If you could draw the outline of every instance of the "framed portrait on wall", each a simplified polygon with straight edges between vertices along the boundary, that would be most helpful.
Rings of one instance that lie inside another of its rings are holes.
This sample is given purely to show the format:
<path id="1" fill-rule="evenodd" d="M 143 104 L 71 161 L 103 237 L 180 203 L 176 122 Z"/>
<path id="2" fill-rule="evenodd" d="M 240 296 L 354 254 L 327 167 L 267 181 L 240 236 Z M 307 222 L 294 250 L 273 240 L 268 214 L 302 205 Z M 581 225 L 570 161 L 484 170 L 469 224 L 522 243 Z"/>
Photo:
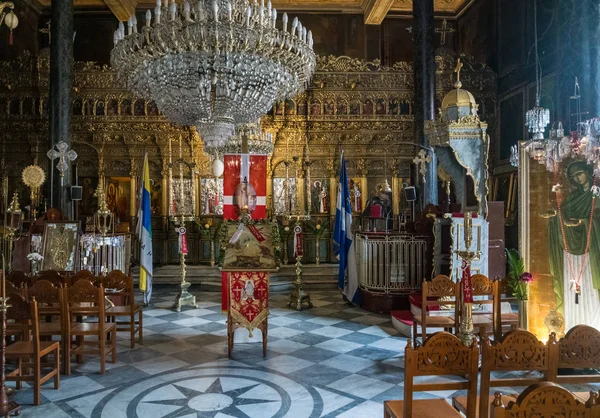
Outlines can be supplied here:
<path id="1" fill-rule="evenodd" d="M 509 225 L 514 222 L 515 218 L 517 199 L 517 174 L 515 171 L 494 175 L 491 193 L 493 201 L 503 201 L 505 204 L 505 212 L 504 216 L 506 221 Z"/>
<path id="2" fill-rule="evenodd" d="M 75 272 L 77 269 L 79 252 L 78 251 L 79 231 L 80 225 L 78 221 L 52 221 L 45 223 L 44 229 L 42 254 L 44 258 L 42 259 L 41 271 L 48 270 L 64 271 Z"/>

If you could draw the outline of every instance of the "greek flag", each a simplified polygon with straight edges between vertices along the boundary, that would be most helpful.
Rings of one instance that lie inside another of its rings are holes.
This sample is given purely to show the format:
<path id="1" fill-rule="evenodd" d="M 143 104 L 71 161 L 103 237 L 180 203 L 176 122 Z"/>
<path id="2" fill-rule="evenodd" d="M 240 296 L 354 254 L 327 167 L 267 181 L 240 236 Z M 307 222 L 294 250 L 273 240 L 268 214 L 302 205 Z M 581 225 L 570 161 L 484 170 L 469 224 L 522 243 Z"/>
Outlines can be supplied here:
<path id="1" fill-rule="evenodd" d="M 355 304 L 359 304 L 360 294 L 358 288 L 358 281 L 356 257 L 353 244 L 353 235 L 351 230 L 352 224 L 352 213 L 345 158 L 342 150 L 337 200 L 336 215 L 334 229 L 334 250 L 339 259 L 338 286 L 347 299 Z"/>
<path id="2" fill-rule="evenodd" d="M 152 265 L 153 260 L 152 243 L 151 214 L 151 186 L 149 172 L 148 156 L 147 152 L 144 159 L 143 172 L 143 177 L 140 189 L 140 196 L 141 202 L 138 209 L 138 214 L 137 233 L 140 243 L 140 275 L 139 288 L 144 292 L 144 296 L 143 300 L 144 304 L 149 304 L 152 292 L 152 276 L 153 272 Z"/>

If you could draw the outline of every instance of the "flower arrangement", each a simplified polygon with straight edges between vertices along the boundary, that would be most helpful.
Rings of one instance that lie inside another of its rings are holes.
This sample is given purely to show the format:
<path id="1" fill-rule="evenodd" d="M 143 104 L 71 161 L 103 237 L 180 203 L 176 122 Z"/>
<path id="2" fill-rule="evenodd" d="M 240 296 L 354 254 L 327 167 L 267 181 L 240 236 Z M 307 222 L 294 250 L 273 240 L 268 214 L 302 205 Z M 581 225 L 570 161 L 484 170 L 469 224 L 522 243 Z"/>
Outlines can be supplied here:
<path id="1" fill-rule="evenodd" d="M 27 257 L 28 260 L 34 262 L 39 262 L 43 260 L 44 258 L 42 255 L 36 252 L 35 252 L 28 254 Z"/>
<path id="2" fill-rule="evenodd" d="M 524 262 L 517 250 L 514 249 L 506 250 L 508 269 L 508 286 L 518 300 L 527 300 L 529 297 L 529 285 L 533 282 L 533 278 L 532 274 L 524 271 Z"/>

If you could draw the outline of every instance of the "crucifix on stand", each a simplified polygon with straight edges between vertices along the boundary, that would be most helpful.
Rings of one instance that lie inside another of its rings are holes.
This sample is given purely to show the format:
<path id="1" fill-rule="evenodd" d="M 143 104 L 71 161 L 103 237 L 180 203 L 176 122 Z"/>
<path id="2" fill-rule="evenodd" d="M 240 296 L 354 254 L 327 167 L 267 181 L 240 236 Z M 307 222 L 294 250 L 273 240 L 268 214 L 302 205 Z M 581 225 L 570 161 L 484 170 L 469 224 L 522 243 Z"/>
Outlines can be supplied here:
<path id="1" fill-rule="evenodd" d="M 427 151 L 422 149 L 413 160 L 413 163 L 416 164 L 420 174 L 423 176 L 423 182 L 426 182 L 427 166 L 428 163 L 431 163 L 432 159 L 431 155 L 428 154 Z"/>
<path id="2" fill-rule="evenodd" d="M 448 33 L 453 33 L 456 31 L 452 28 L 448 28 L 448 23 L 446 19 L 444 19 L 442 23 L 442 24 L 441 28 L 437 28 L 436 27 L 435 32 L 440 34 L 441 36 L 440 44 L 441 46 L 445 45 L 446 41 L 446 37 Z"/>

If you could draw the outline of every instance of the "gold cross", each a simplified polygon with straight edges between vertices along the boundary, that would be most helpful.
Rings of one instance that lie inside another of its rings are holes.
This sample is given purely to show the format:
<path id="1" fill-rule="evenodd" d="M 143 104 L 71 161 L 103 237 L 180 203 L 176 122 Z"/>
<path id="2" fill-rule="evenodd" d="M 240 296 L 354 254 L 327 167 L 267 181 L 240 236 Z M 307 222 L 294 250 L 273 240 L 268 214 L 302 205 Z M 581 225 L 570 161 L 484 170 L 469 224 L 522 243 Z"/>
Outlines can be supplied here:
<path id="1" fill-rule="evenodd" d="M 463 66 L 463 64 L 460 58 L 458 58 L 457 61 L 454 71 L 457 75 L 457 82 L 460 82 L 460 73 Z"/>
<path id="2" fill-rule="evenodd" d="M 49 38 L 49 44 L 51 41 L 51 22 L 49 19 L 48 22 L 46 24 L 46 28 L 39 29 L 39 32 L 45 34 L 47 34 Z"/>
<path id="3" fill-rule="evenodd" d="M 452 28 L 448 28 L 448 23 L 446 19 L 444 19 L 441 28 L 437 28 L 436 27 L 435 32 L 441 34 L 441 40 L 440 45 L 445 45 L 446 40 L 446 36 L 448 33 L 452 33 L 456 31 Z"/>

